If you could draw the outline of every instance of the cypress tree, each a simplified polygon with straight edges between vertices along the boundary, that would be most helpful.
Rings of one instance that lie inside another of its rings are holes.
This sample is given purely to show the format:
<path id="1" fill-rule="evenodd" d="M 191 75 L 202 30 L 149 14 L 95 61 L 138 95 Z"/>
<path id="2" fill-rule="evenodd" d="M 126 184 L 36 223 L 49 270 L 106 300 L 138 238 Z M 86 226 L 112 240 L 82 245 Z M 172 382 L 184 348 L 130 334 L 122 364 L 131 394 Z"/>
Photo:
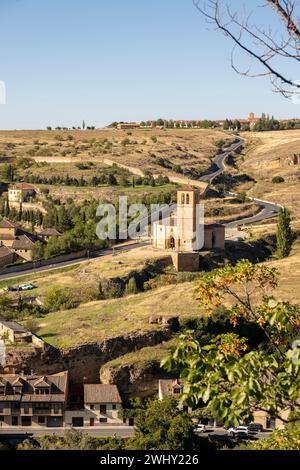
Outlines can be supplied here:
<path id="1" fill-rule="evenodd" d="M 131 277 L 126 285 L 125 289 L 125 293 L 126 295 L 130 295 L 137 294 L 138 292 L 138 290 L 135 278 L 133 277 Z"/>
<path id="2" fill-rule="evenodd" d="M 280 209 L 278 222 L 277 229 L 277 257 L 282 258 L 288 257 L 291 251 L 292 244 L 293 240 L 293 236 L 290 224 L 291 220 L 290 213 L 288 209 L 284 208 L 285 209 Z"/>

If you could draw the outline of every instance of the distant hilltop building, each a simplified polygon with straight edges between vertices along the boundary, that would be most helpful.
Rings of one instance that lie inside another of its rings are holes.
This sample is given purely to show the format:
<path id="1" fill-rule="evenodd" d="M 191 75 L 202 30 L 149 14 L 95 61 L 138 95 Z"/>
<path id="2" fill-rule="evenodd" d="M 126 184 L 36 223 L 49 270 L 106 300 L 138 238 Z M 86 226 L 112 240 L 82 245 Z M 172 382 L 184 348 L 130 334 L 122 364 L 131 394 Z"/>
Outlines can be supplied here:
<path id="1" fill-rule="evenodd" d="M 219 126 L 225 128 L 226 124 L 226 123 L 233 122 L 237 122 L 239 123 L 241 127 L 249 126 L 251 130 L 252 129 L 253 129 L 258 122 L 260 121 L 261 117 L 256 117 L 254 113 L 252 112 L 251 111 L 248 115 L 247 119 L 241 119 L 231 120 L 225 119 L 227 120 L 221 120 L 217 121 Z"/>
<path id="2" fill-rule="evenodd" d="M 132 129 L 138 129 L 140 128 L 140 124 L 135 122 L 130 122 L 132 123 L 118 123 L 117 125 L 117 129 L 121 130 Z"/>
<path id="3" fill-rule="evenodd" d="M 261 118 L 259 117 L 255 117 L 254 113 L 252 112 L 250 112 L 248 116 L 248 121 L 247 119 L 249 126 L 250 124 L 250 128 L 253 128 L 254 127 L 256 123 L 258 123 Z"/>

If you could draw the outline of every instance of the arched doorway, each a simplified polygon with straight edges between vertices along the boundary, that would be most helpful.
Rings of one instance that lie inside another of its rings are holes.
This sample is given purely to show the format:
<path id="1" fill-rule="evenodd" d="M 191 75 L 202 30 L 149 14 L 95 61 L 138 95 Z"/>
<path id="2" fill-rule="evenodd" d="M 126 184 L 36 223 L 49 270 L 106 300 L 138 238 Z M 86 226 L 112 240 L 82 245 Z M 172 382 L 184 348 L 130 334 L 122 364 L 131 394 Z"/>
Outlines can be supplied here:
<path id="1" fill-rule="evenodd" d="M 175 240 L 173 236 L 171 235 L 168 241 L 168 247 L 171 249 L 175 249 Z"/>

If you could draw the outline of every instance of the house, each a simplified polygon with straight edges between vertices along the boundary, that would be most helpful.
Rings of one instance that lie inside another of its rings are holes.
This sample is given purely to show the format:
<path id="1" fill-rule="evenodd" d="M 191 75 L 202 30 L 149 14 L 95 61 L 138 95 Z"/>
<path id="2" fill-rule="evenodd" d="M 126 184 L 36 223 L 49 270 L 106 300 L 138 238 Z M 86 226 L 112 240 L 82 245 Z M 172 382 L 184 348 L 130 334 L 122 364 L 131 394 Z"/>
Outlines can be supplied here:
<path id="1" fill-rule="evenodd" d="M 61 372 L 61 373 L 45 376 L 27 376 L 11 374 L 0 374 L 0 422 L 2 427 L 9 426 L 19 426 L 62 427 L 64 424 L 64 415 L 67 404 L 68 396 L 68 372 Z"/>
<path id="2" fill-rule="evenodd" d="M 23 343 L 24 344 L 32 342 L 32 333 L 27 330 L 17 323 L 12 321 L 7 321 L 0 318 L 0 338 L 1 338 L 14 344 L 19 344 Z"/>
<path id="3" fill-rule="evenodd" d="M 84 408 L 80 410 L 74 410 L 66 412 L 66 424 L 78 427 L 87 426 L 98 426 L 102 424 L 122 424 L 123 420 L 118 417 L 118 413 L 122 406 L 122 401 L 118 389 L 116 385 L 96 384 L 84 384 Z"/>
<path id="4" fill-rule="evenodd" d="M 47 228 L 43 230 L 39 234 L 43 241 L 48 242 L 51 237 L 61 237 L 62 235 L 63 234 L 53 228 Z"/>
<path id="5" fill-rule="evenodd" d="M 284 429 L 285 425 L 285 424 L 282 420 L 277 417 L 273 417 L 266 412 L 262 411 L 254 411 L 253 416 L 253 422 L 262 425 L 263 429 L 271 430 L 276 429 Z M 286 410 L 282 410 L 279 414 L 282 419 L 287 420 L 291 411 L 291 409 L 287 409 Z"/>
<path id="6" fill-rule="evenodd" d="M 32 234 L 21 229 L 18 223 L 12 222 L 8 220 L 2 220 L 0 223 L 0 246 L 4 246 L 10 249 L 18 256 L 26 261 L 30 261 L 32 258 L 33 247 L 38 238 Z"/>
<path id="7" fill-rule="evenodd" d="M 12 203 L 16 203 L 27 202 L 30 198 L 34 198 L 36 195 L 36 191 L 34 186 L 30 184 L 26 183 L 18 183 L 14 185 L 9 187 L 8 192 L 8 201 Z"/>
<path id="8" fill-rule="evenodd" d="M 117 125 L 117 129 L 121 130 L 132 129 L 138 129 L 140 128 L 140 124 L 135 122 L 130 122 L 132 123 L 120 123 Z"/>
<path id="9" fill-rule="evenodd" d="M 118 417 L 118 413 L 122 405 L 122 401 L 118 389 L 116 385 L 98 384 L 91 384 L 93 385 L 84 384 L 84 405 L 87 418 L 91 427 L 95 423 L 123 423 Z"/>
<path id="10" fill-rule="evenodd" d="M 15 259 L 16 259 L 16 255 L 14 251 L 8 247 L 1 245 L 0 248 L 0 268 L 2 268 L 10 264 L 14 263 Z"/>
<path id="11" fill-rule="evenodd" d="M 164 400 L 166 398 L 171 396 L 179 400 L 180 400 L 180 396 L 182 395 L 184 388 L 184 384 L 182 380 L 180 379 L 162 379 L 158 381 L 158 396 L 160 400 Z M 179 406 L 181 407 L 183 412 L 188 412 L 189 414 L 192 410 L 190 407 L 184 404 L 184 405 Z"/>

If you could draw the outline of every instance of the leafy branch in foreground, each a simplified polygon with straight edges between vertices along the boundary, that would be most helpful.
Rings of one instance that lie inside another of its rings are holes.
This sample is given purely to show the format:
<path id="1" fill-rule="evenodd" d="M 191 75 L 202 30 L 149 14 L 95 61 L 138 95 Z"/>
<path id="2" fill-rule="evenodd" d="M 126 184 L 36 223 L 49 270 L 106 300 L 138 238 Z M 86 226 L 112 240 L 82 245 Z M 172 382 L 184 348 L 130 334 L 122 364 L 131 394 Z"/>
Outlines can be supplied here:
<path id="1" fill-rule="evenodd" d="M 195 407 L 204 407 L 226 424 L 232 423 L 236 424 L 253 420 L 253 412 L 260 410 L 280 419 L 284 422 L 288 422 L 289 410 L 299 410 L 300 368 L 300 310 L 299 306 L 275 299 L 270 293 L 277 287 L 278 275 L 276 269 L 263 266 L 253 265 L 248 261 L 243 260 L 234 266 L 228 266 L 204 275 L 199 284 L 196 293 L 201 305 L 210 313 L 219 305 L 230 305 L 227 309 L 231 323 L 236 326 L 242 318 L 255 323 L 263 330 L 265 340 L 255 349 L 249 350 L 246 339 L 238 336 L 234 333 L 219 335 L 207 345 L 201 346 L 192 332 L 180 337 L 179 344 L 171 349 L 169 355 L 163 362 L 163 366 L 170 371 L 178 370 L 185 385 L 182 399 Z"/>

